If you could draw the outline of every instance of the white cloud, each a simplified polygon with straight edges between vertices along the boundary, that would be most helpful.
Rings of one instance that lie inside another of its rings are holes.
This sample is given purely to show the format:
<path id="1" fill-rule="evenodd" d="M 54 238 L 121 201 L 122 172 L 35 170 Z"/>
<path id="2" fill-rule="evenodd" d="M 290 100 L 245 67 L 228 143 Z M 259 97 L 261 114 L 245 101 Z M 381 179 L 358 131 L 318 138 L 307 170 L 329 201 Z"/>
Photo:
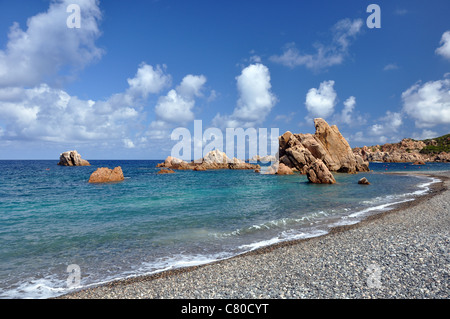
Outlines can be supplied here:
<path id="1" fill-rule="evenodd" d="M 192 75 L 188 75 L 183 78 L 183 79 L 179 86 L 177 86 L 176 90 L 179 94 L 179 95 L 188 100 L 192 100 L 195 97 L 201 97 L 202 95 L 201 91 L 203 87 L 207 80 L 205 76 L 201 75 L 199 76 Z"/>
<path id="2" fill-rule="evenodd" d="M 97 47 L 95 42 L 101 34 L 98 24 L 102 18 L 98 0 L 52 0 L 47 11 L 29 18 L 25 30 L 16 23 L 11 27 L 5 49 L 0 51 L 0 131 L 3 140 L 36 140 L 69 143 L 88 142 L 97 145 L 113 145 L 129 148 L 142 147 L 150 139 L 165 137 L 168 128 L 175 123 L 185 122 L 193 119 L 193 110 L 196 98 L 204 96 L 202 90 L 207 78 L 203 76 L 187 75 L 177 88 L 169 91 L 167 95 L 160 97 L 156 110 L 157 119 L 150 124 L 150 130 L 146 131 L 143 121 L 147 118 L 144 106 L 150 94 L 157 94 L 171 85 L 171 76 L 167 74 L 165 65 L 155 67 L 144 63 L 139 66 L 134 77 L 127 79 L 128 87 L 124 92 L 113 94 L 105 100 L 96 101 L 78 98 L 59 88 L 63 83 L 89 64 L 101 58 L 103 51 Z M 65 23 L 69 14 L 65 10 L 69 4 L 79 4 L 81 9 L 81 29 L 69 29 Z M 217 95 L 213 90 L 210 95 L 211 100 Z"/>
<path id="3" fill-rule="evenodd" d="M 131 149 L 136 147 L 132 140 L 128 139 L 123 139 L 124 147 L 130 149 Z"/>
<path id="4" fill-rule="evenodd" d="M 138 110 L 128 105 L 120 105 L 111 100 L 95 102 L 90 100 L 80 100 L 75 96 L 71 96 L 63 90 L 52 88 L 45 84 L 30 89 L 22 88 L 18 90 L 14 89 L 18 95 L 14 97 L 14 101 L 0 101 L 0 115 L 7 125 L 7 130 L 4 134 L 10 139 L 35 139 L 59 142 L 63 142 L 121 138 L 138 119 Z M 110 112 L 104 112 L 105 104 Z"/>
<path id="5" fill-rule="evenodd" d="M 447 59 L 450 59 L 450 31 L 447 31 L 443 33 L 440 43 L 442 46 L 436 49 L 436 54 L 438 54 L 442 56 Z"/>
<path id="6" fill-rule="evenodd" d="M 145 134 L 150 140 L 160 140 L 170 138 L 171 130 L 178 125 L 187 125 L 187 123 L 192 121 L 196 118 L 193 111 L 196 102 L 196 98 L 204 97 L 202 91 L 207 80 L 204 75 L 191 75 L 191 74 L 184 77 L 180 84 L 175 89 L 171 89 L 166 95 L 160 97 L 155 108 L 156 119 L 150 123 L 148 130 Z M 213 89 L 209 95 L 208 100 L 215 98 L 216 93 Z"/>
<path id="7" fill-rule="evenodd" d="M 417 140 L 422 140 L 435 138 L 439 136 L 439 135 L 437 132 L 425 129 L 420 133 L 416 133 L 411 137 Z"/>
<path id="8" fill-rule="evenodd" d="M 4 136 L 9 139 L 34 139 L 58 142 L 111 140 L 115 139 L 123 141 L 123 145 L 129 148 L 134 147 L 133 141 L 124 137 L 129 135 L 143 118 L 141 99 L 146 98 L 149 93 L 156 92 L 165 85 L 170 76 L 163 74 L 159 68 L 154 68 L 145 64 L 141 64 L 134 78 L 128 79 L 129 87 L 125 92 L 114 94 L 106 100 L 102 101 L 82 100 L 75 96 L 71 96 L 63 90 L 53 88 L 44 83 L 31 88 L 17 87 L 0 88 L 0 116 L 7 129 Z"/>
<path id="9" fill-rule="evenodd" d="M 372 125 L 370 131 L 372 135 L 381 135 L 390 133 L 394 132 L 397 132 L 400 127 L 403 123 L 402 117 L 401 113 L 387 111 L 385 116 L 380 119 L 381 123 Z"/>
<path id="10" fill-rule="evenodd" d="M 159 118 L 167 122 L 185 124 L 190 121 L 194 120 L 194 113 L 191 111 L 195 104 L 195 100 L 187 100 L 182 97 L 176 90 L 172 89 L 166 96 L 160 97 L 159 101 L 155 108 L 155 111 Z"/>
<path id="11" fill-rule="evenodd" d="M 166 96 L 161 96 L 155 108 L 155 112 L 159 119 L 159 125 L 164 122 L 175 124 L 185 124 L 194 120 L 194 116 L 193 109 L 195 105 L 195 97 L 199 97 L 202 96 L 201 91 L 206 81 L 206 77 L 202 75 L 198 76 L 194 75 L 186 75 L 176 89 L 170 90 Z"/>
<path id="12" fill-rule="evenodd" d="M 160 140 L 169 138 L 170 134 L 170 130 L 169 132 L 170 126 L 166 122 L 159 120 L 155 121 L 152 121 L 146 134 L 147 137 L 153 140 Z"/>
<path id="13" fill-rule="evenodd" d="M 129 88 L 128 93 L 134 95 L 138 95 L 144 98 L 147 98 L 148 94 L 152 93 L 154 94 L 158 93 L 163 89 L 171 85 L 171 76 L 164 73 L 166 67 L 165 65 L 162 67 L 158 65 L 154 68 L 150 65 L 143 63 L 139 68 L 134 78 L 128 80 Z"/>
<path id="14" fill-rule="evenodd" d="M 52 1 L 47 12 L 38 14 L 28 19 L 26 31 L 22 30 L 18 23 L 14 23 L 9 32 L 7 45 L 5 50 L 0 50 L 0 86 L 32 86 L 39 85 L 49 78 L 56 76 L 57 80 L 65 76 L 70 76 L 90 63 L 100 58 L 103 51 L 94 45 L 96 40 L 101 34 L 98 25 L 101 18 L 101 12 L 98 6 L 98 2 L 94 0 L 62 0 L 60 1 Z M 73 3 L 80 4 L 82 16 L 82 24 L 80 29 L 67 29 L 66 21 L 68 14 L 66 10 L 67 6 Z M 62 69 L 70 70 L 69 74 L 58 74 Z"/>
<path id="15" fill-rule="evenodd" d="M 342 111 L 341 117 L 341 121 L 345 123 L 346 124 L 351 124 L 352 122 L 352 113 L 355 107 L 356 103 L 356 99 L 354 96 L 350 96 L 345 102 L 344 100 L 344 108 Z"/>
<path id="16" fill-rule="evenodd" d="M 262 64 L 252 64 L 243 70 L 241 74 L 236 78 L 237 82 L 237 86 L 240 97 L 237 103 L 237 107 L 232 114 L 237 119 L 242 121 L 255 122 L 255 123 L 263 121 L 276 103 L 276 98 L 271 91 L 270 74 L 268 68 Z"/>
<path id="17" fill-rule="evenodd" d="M 306 98 L 305 105 L 309 113 L 309 117 L 318 117 L 325 118 L 331 115 L 334 111 L 334 107 L 336 104 L 337 95 L 333 87 L 335 82 L 331 80 L 329 81 L 325 81 L 320 84 L 319 89 L 315 88 L 311 88 L 307 93 Z"/>
<path id="18" fill-rule="evenodd" d="M 349 141 L 354 142 L 359 142 L 368 143 L 369 145 L 378 144 L 384 144 L 388 142 L 398 142 L 402 138 L 399 132 L 403 124 L 402 114 L 398 112 L 387 111 L 384 116 L 378 119 L 377 123 L 370 125 L 365 132 L 359 131 L 355 133 L 350 136 Z"/>
<path id="19" fill-rule="evenodd" d="M 303 65 L 311 69 L 321 69 L 342 63 L 348 54 L 349 47 L 352 41 L 361 31 L 364 22 L 360 19 L 351 20 L 349 19 L 344 19 L 337 22 L 332 29 L 332 40 L 330 44 L 326 45 L 318 43 L 315 44 L 316 52 L 313 54 L 306 54 L 300 53 L 293 43 L 287 45 L 283 54 L 279 56 L 275 55 L 269 58 L 272 61 L 293 68 L 297 66 Z"/>
<path id="20" fill-rule="evenodd" d="M 403 111 L 415 120 L 416 126 L 420 128 L 432 127 L 441 124 L 450 124 L 450 79 L 442 79 L 444 80 L 432 81 L 423 84 L 417 83 L 402 93 L 403 107 Z"/>
<path id="21" fill-rule="evenodd" d="M 261 57 L 257 55 L 254 55 L 250 57 L 250 62 L 253 63 L 262 63 L 262 61 Z"/>
<path id="22" fill-rule="evenodd" d="M 389 64 L 387 64 L 383 69 L 384 71 L 395 70 L 399 68 L 397 64 L 393 63 Z"/>
<path id="23" fill-rule="evenodd" d="M 213 120 L 213 125 L 221 127 L 253 127 L 262 123 L 277 102 L 277 97 L 271 92 L 271 81 L 269 69 L 263 64 L 257 63 L 250 65 L 243 69 L 240 75 L 236 77 L 237 85 L 239 96 L 236 107 L 230 116 L 222 116 L 218 113 Z"/>
<path id="24" fill-rule="evenodd" d="M 381 143 L 385 143 L 389 140 L 397 140 L 400 138 L 397 134 L 400 128 L 403 123 L 403 121 L 401 113 L 387 111 L 385 116 L 379 119 L 379 123 L 373 124 L 369 129 L 368 134 L 373 137 L 366 140 L 371 140 L 375 142 Z M 362 142 L 363 138 L 359 135 L 359 137 Z"/>

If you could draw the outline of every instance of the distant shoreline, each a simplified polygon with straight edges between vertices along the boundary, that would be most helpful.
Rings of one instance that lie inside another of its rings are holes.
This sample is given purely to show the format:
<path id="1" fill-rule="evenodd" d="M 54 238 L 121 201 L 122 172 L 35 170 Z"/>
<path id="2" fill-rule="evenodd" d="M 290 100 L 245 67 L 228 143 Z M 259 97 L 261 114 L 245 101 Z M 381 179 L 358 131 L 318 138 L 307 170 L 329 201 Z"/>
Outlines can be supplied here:
<path id="1" fill-rule="evenodd" d="M 282 250 L 291 249 L 303 251 L 303 247 L 312 245 L 316 247 L 318 243 L 324 241 L 331 244 L 335 242 L 333 238 L 337 236 L 344 236 L 351 231 L 368 230 L 377 223 L 385 223 L 387 219 L 402 214 L 406 214 L 412 209 L 416 210 L 437 196 L 442 195 L 445 191 L 448 195 L 448 182 L 450 179 L 450 171 L 437 171 L 435 172 L 391 172 L 383 174 L 396 174 L 426 176 L 440 179 L 440 182 L 435 183 L 430 186 L 430 190 L 426 195 L 420 196 L 415 200 L 399 204 L 394 208 L 388 211 L 369 216 L 360 222 L 352 225 L 337 226 L 331 229 L 327 234 L 316 237 L 295 240 L 283 242 L 253 250 L 230 258 L 202 265 L 169 270 L 154 274 L 134 277 L 126 279 L 121 279 L 89 288 L 77 291 L 57 297 L 58 298 L 138 298 L 142 297 L 147 298 L 171 298 L 172 296 L 160 294 L 154 290 L 153 284 L 167 288 L 170 283 L 164 284 L 164 281 L 176 281 L 177 283 L 185 281 L 191 276 L 200 275 L 204 272 L 215 272 L 214 267 L 225 268 L 230 264 L 243 264 L 252 263 L 249 259 L 272 259 L 277 257 L 271 255 L 280 255 Z M 143 296 L 137 295 L 129 294 L 129 290 L 137 290 L 136 286 L 142 288 Z M 197 298 L 198 296 L 188 294 L 187 296 L 180 296 L 174 295 L 173 298 Z M 213 294 L 216 296 L 208 295 L 200 298 L 216 298 L 218 294 Z M 245 295 L 240 296 L 238 291 L 236 298 L 245 298 Z M 220 296 L 217 298 L 225 298 L 224 295 Z M 447 207 L 447 216 L 450 211 Z M 284 283 L 276 283 L 281 286 Z M 218 290 L 223 291 L 217 287 Z"/>

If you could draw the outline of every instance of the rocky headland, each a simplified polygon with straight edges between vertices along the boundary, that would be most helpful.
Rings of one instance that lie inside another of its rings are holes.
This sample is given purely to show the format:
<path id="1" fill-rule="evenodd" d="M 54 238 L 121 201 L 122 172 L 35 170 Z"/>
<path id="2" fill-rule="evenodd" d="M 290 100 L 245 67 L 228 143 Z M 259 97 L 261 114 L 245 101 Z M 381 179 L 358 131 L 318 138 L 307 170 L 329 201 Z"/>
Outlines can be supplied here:
<path id="1" fill-rule="evenodd" d="M 422 165 L 427 162 L 450 162 L 450 134 L 448 134 L 434 139 L 418 140 L 407 138 L 398 143 L 370 146 L 358 147 L 353 149 L 353 153 L 363 158 L 363 160 L 371 162 L 400 162 L 398 163 L 409 162 L 414 163 L 417 165 Z"/>

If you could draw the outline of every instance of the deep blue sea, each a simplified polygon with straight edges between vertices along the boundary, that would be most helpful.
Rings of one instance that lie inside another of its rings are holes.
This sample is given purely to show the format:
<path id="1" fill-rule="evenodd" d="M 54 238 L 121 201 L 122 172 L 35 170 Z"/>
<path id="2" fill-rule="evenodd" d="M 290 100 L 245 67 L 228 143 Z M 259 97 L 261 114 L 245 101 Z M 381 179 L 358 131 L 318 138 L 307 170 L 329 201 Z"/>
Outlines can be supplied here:
<path id="1" fill-rule="evenodd" d="M 317 185 L 308 183 L 305 175 L 282 176 L 257 174 L 252 171 L 222 170 L 201 172 L 181 171 L 168 175 L 157 175 L 156 161 L 93 161 L 90 167 L 61 167 L 56 165 L 57 161 L 0 161 L 0 298 L 46 298 L 60 295 L 81 287 L 87 287 L 117 279 L 149 274 L 179 267 L 195 265 L 226 258 L 267 245 L 288 240 L 306 238 L 325 234 L 335 225 L 356 223 L 369 214 L 393 208 L 397 204 L 426 193 L 434 179 L 384 174 L 385 172 L 404 171 L 450 170 L 450 164 L 431 163 L 426 165 L 371 163 L 372 172 L 354 175 L 335 174 L 337 185 Z M 98 168 L 122 166 L 126 180 L 119 183 L 95 185 L 88 183 L 89 175 Z M 69 265 L 77 265 L 81 281 L 75 288 L 67 279 L 73 274 L 67 271 Z M 372 185 L 368 186 L 358 185 L 356 181 L 366 176 Z"/>

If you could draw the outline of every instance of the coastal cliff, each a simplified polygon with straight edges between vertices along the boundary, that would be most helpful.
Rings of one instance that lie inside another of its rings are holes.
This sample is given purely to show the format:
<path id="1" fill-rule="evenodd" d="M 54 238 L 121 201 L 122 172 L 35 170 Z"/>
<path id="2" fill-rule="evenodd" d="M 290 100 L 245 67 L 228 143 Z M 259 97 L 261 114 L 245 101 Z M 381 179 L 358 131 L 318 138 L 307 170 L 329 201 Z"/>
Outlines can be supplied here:
<path id="1" fill-rule="evenodd" d="M 434 139 L 420 140 L 422 141 L 406 138 L 398 143 L 370 146 L 359 147 L 353 149 L 353 153 L 361 157 L 366 161 L 373 162 L 410 162 L 414 163 L 437 162 L 450 162 L 450 134 L 445 135 Z"/>

